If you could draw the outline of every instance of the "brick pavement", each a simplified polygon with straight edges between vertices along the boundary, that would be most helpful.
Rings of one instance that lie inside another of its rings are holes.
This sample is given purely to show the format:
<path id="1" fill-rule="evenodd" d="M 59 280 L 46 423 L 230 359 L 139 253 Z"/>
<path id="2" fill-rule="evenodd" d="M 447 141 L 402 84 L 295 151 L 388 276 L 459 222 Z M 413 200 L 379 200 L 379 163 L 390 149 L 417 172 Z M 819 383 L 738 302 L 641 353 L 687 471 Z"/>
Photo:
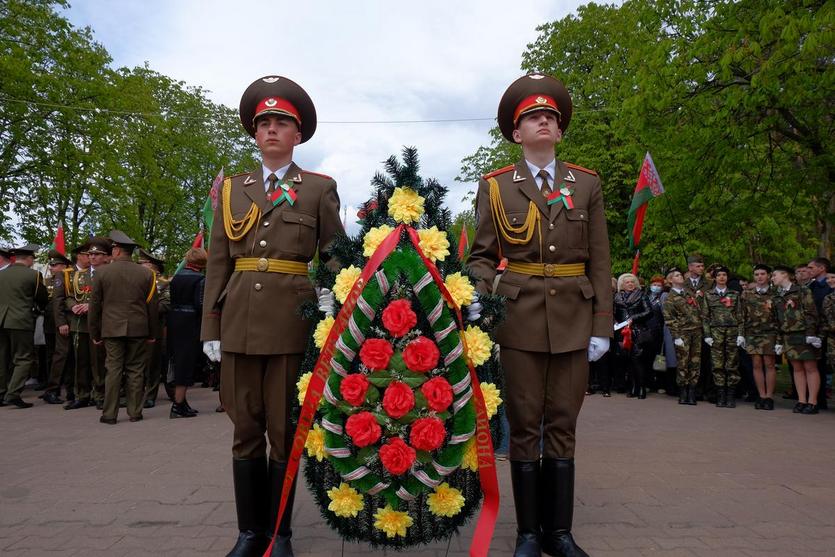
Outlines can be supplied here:
<path id="1" fill-rule="evenodd" d="M 589 396 L 580 419 L 575 536 L 592 556 L 780 556 L 835 555 L 835 412 L 812 416 L 792 415 L 785 400 L 775 412 L 760 412 L 743 403 L 735 410 L 710 406 L 680 407 L 671 397 L 652 395 L 645 401 Z M 123 409 L 117 427 L 98 424 L 98 411 L 87 409 L 68 412 L 33 399 L 35 394 L 27 391 L 23 397 L 38 403 L 33 409 L 0 408 L 0 549 L 3 556 L 224 556 L 236 534 L 231 482 L 230 443 L 231 425 L 226 415 L 213 413 L 215 397 L 209 389 L 195 389 L 189 398 L 202 414 L 192 420 L 168 420 L 168 404 L 146 411 L 144 422 L 128 423 Z M 302 489 L 297 498 L 294 547 L 298 556 L 328 557 L 342 555 L 342 543 L 322 523 L 309 495 Z M 507 462 L 498 464 L 503 500 L 491 555 L 511 555 L 515 532 Z M 472 527 L 451 541 L 450 555 L 465 556 Z M 405 554 L 442 557 L 446 552 L 446 544 L 438 544 Z M 373 555 L 365 546 L 346 544 L 344 555 Z"/>

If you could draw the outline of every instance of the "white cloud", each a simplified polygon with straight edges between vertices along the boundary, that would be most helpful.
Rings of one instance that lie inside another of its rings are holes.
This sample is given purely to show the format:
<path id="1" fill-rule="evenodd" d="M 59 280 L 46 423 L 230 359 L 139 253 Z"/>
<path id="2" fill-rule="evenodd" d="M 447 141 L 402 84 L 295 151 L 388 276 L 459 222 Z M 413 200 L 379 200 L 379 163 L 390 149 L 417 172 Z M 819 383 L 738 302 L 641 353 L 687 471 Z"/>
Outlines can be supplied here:
<path id="1" fill-rule="evenodd" d="M 521 53 L 537 37 L 536 26 L 564 16 L 577 8 L 581 1 L 516 0 L 395 2 L 383 1 L 328 2 L 155 0 L 144 2 L 113 2 L 102 0 L 77 0 L 66 14 L 74 24 L 92 26 L 96 38 L 112 55 L 116 66 L 135 66 L 148 62 L 152 69 L 207 90 L 212 100 L 237 108 L 243 88 L 260 76 L 276 73 L 298 81 L 312 96 L 321 122 L 313 139 L 298 149 L 295 159 L 304 167 L 331 175 L 337 179 L 343 204 L 350 205 L 349 220 L 355 215 L 355 207 L 369 196 L 369 180 L 389 155 L 399 153 L 404 145 L 415 145 L 421 157 L 423 177 L 435 177 L 451 190 L 447 204 L 455 211 L 462 209 L 460 199 L 475 185 L 455 183 L 461 160 L 487 141 L 493 121 L 442 123 L 382 124 L 339 124 L 326 122 L 343 121 L 412 120 L 495 117 L 497 103 L 506 86 L 520 74 Z"/>

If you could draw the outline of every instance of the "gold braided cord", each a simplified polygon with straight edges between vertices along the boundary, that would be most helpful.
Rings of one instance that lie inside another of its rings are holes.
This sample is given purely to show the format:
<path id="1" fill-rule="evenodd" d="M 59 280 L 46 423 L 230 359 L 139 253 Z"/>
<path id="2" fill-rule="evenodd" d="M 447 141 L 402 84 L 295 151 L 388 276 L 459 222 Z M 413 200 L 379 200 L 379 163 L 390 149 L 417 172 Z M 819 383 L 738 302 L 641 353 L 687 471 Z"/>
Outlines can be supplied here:
<path id="1" fill-rule="evenodd" d="M 539 228 L 541 216 L 534 202 L 530 201 L 527 215 L 524 223 L 519 226 L 513 226 L 508 219 L 499 190 L 499 184 L 495 178 L 490 178 L 488 181 L 490 188 L 489 192 L 492 217 L 493 215 L 494 225 L 501 235 L 508 243 L 518 245 L 530 243 L 535 229 L 534 224 Z M 510 236 L 510 234 L 524 235 L 524 238 L 515 238 Z"/>
<path id="2" fill-rule="evenodd" d="M 252 203 L 246 215 L 240 220 L 233 219 L 231 212 L 231 178 L 225 178 L 222 189 L 222 203 L 224 227 L 227 237 L 232 241 L 239 241 L 247 234 L 260 216 L 260 210 L 256 204 Z"/>
<path id="3" fill-rule="evenodd" d="M 62 271 L 64 276 L 63 281 L 65 296 L 69 298 L 70 292 L 70 269 L 65 269 Z"/>
<path id="4" fill-rule="evenodd" d="M 157 281 L 155 276 L 154 275 L 149 293 L 146 299 L 146 303 L 150 303 L 157 289 Z"/>

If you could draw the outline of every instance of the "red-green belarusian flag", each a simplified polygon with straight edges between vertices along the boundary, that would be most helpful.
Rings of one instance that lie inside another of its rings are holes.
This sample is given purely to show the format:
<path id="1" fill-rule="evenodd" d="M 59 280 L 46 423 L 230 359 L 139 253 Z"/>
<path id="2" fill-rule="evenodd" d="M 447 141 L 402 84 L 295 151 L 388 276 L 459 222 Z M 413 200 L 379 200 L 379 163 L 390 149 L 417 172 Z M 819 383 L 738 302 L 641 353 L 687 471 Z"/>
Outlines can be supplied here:
<path id="1" fill-rule="evenodd" d="M 57 251 L 62 255 L 66 257 L 66 252 L 64 235 L 63 224 L 64 223 L 60 222 L 57 229 L 56 234 L 50 248 Z"/>
<path id="2" fill-rule="evenodd" d="M 664 193 L 664 189 L 662 183 L 649 152 L 647 152 L 638 179 L 628 214 L 628 228 L 630 244 L 630 249 L 637 250 L 640 245 L 641 235 L 648 201 Z"/>
<path id="3" fill-rule="evenodd" d="M 205 231 L 203 248 L 208 249 L 209 245 L 209 240 L 213 223 L 214 213 L 217 207 L 220 193 L 220 189 L 224 179 L 224 171 L 222 167 L 214 180 L 202 210 L 202 217 L 204 225 L 203 230 Z"/>

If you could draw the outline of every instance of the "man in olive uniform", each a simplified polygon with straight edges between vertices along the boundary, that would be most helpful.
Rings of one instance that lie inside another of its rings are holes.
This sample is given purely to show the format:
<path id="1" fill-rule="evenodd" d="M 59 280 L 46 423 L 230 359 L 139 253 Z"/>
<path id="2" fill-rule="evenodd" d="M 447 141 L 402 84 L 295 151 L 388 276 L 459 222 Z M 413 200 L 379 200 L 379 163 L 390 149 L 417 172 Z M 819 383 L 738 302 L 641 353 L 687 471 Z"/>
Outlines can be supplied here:
<path id="1" fill-rule="evenodd" d="M 0 335 L 0 405 L 3 405 L 3 399 L 9 376 L 9 370 L 11 363 L 11 356 L 9 350 L 9 339 L 3 335 Z M 0 273 L 11 265 L 11 254 L 9 249 L 0 245 Z"/>
<path id="2" fill-rule="evenodd" d="M 818 314 L 810 288 L 791 282 L 792 267 L 779 265 L 774 267 L 773 280 L 776 290 L 773 303 L 775 307 L 779 331 L 778 344 L 774 349 L 777 354 L 785 353 L 792 367 L 794 379 L 798 394 L 798 402 L 793 409 L 794 413 L 811 414 L 818 414 L 817 397 L 821 385 L 817 365 L 822 342 L 818 334 Z"/>
<path id="3" fill-rule="evenodd" d="M 677 383 L 679 387 L 679 404 L 696 405 L 696 386 L 698 382 L 700 373 L 702 334 L 701 299 L 696 294 L 685 289 L 685 280 L 679 268 L 672 268 L 667 275 L 667 280 L 671 285 L 671 289 L 663 305 L 663 312 L 665 323 L 669 329 L 675 345 L 677 365 Z"/>
<path id="4" fill-rule="evenodd" d="M 316 112 L 310 97 L 300 86 L 285 77 L 268 76 L 251 83 L 242 96 L 239 113 L 244 128 L 254 137 L 262 156 L 262 165 L 254 171 L 226 178 L 215 213 L 208 260 L 201 334 L 207 356 L 221 365 L 221 399 L 234 426 L 233 469 L 239 537 L 229 556 L 260 556 L 268 546 L 276 520 L 282 484 L 293 436 L 290 420 L 296 378 L 313 324 L 299 316 L 297 310 L 301 303 L 317 298 L 306 268 L 318 249 L 321 262 L 328 262 L 327 246 L 342 229 L 336 183 L 330 177 L 302 170 L 292 160 L 295 146 L 310 139 L 316 129 Z M 292 556 L 291 537 L 292 495 L 273 543 L 272 555 Z M 270 442 L 269 464 L 265 459 L 266 447 L 265 432 Z"/>
<path id="5" fill-rule="evenodd" d="M 0 379 L 0 405 L 13 405 L 19 408 L 30 408 L 33 404 L 22 400 L 21 395 L 26 381 L 34 370 L 36 364 L 34 343 L 35 318 L 37 313 L 41 312 L 48 302 L 48 294 L 41 273 L 31 268 L 34 263 L 34 256 L 38 246 L 30 244 L 11 250 L 11 255 L 15 257 L 15 263 L 0 273 L 0 341 L 8 346 L 11 360 L 10 366 Z"/>
<path id="6" fill-rule="evenodd" d="M 729 269 L 719 264 L 714 271 L 715 286 L 706 292 L 702 309 L 704 341 L 710 346 L 714 384 L 718 387 L 716 407 L 735 408 L 735 387 L 740 381 L 738 349 L 745 345 L 741 312 L 740 296 L 736 291 L 728 289 Z"/>
<path id="7" fill-rule="evenodd" d="M 553 77 L 537 74 L 522 77 L 509 86 L 498 105 L 498 124 L 507 141 L 521 145 L 524 158 L 515 164 L 490 173 L 479 182 L 477 198 L 477 231 L 469 261 L 471 272 L 480 279 L 479 290 L 506 297 L 506 320 L 496 332 L 504 373 L 510 436 L 509 454 L 517 522 L 516 556 L 539 556 L 541 550 L 551 555 L 586 555 L 571 536 L 573 517 L 575 428 L 588 380 L 589 363 L 606 354 L 613 331 L 610 255 L 600 179 L 594 171 L 556 159 L 555 148 L 569 124 L 572 111 L 571 97 L 563 84 Z M 498 270 L 506 258 L 506 269 L 499 275 Z"/>
<path id="8" fill-rule="evenodd" d="M 170 305 L 169 280 L 163 277 L 164 267 L 164 259 L 140 248 L 138 252 L 137 262 L 152 271 L 155 275 L 158 304 L 158 317 L 159 323 L 157 329 L 158 336 L 153 344 L 148 347 L 144 381 L 145 381 L 144 408 L 153 408 L 156 403 L 160 383 L 166 381 L 167 367 L 167 358 L 165 338 L 165 326 L 166 318 Z"/>
<path id="9" fill-rule="evenodd" d="M 97 345 L 93 343 L 91 336 L 90 353 L 91 385 L 91 400 L 99 411 L 103 409 L 106 371 L 105 367 L 106 351 L 103 344 Z M 97 273 L 111 262 L 112 242 L 109 238 L 96 236 L 90 239 L 88 252 L 89 262 L 89 273 L 92 286 L 97 277 Z"/>
<path id="10" fill-rule="evenodd" d="M 764 264 L 754 265 L 753 276 L 754 282 L 753 287 L 744 290 L 741 297 L 743 332 L 745 339 L 745 349 L 752 359 L 754 381 L 757 386 L 759 397 L 755 404 L 755 409 L 774 410 L 774 392 L 776 384 L 776 373 L 774 348 L 777 343 L 777 326 L 773 300 L 774 290 L 770 283 L 771 268 Z"/>
<path id="11" fill-rule="evenodd" d="M 62 381 L 64 377 L 69 353 L 69 339 L 67 334 L 59 334 L 57 321 L 59 310 L 58 303 L 65 299 L 58 294 L 64 287 L 63 279 L 64 271 L 73 264 L 68 258 L 53 248 L 49 253 L 50 284 L 48 285 L 49 301 L 44 316 L 44 330 L 48 348 L 47 353 L 52 355 L 49 359 L 49 371 L 46 388 L 43 399 L 47 404 L 62 404 L 64 400 L 60 399 Z"/>
<path id="12" fill-rule="evenodd" d="M 106 373 L 103 411 L 100 422 L 112 425 L 116 423 L 119 404 L 119 395 L 123 373 L 126 377 L 127 411 L 131 423 L 142 419 L 144 375 L 147 344 L 155 342 L 158 327 L 156 287 L 154 273 L 132 261 L 131 255 L 137 244 L 122 232 L 114 229 L 109 236 L 113 242 L 111 263 L 101 268 L 94 281 L 89 314 L 90 335 L 96 345 L 104 345 L 106 352 Z"/>
<path id="13" fill-rule="evenodd" d="M 821 333 L 826 335 L 826 346 L 827 360 L 831 367 L 835 367 L 835 291 L 825 297 L 822 305 L 821 322 Z"/>

